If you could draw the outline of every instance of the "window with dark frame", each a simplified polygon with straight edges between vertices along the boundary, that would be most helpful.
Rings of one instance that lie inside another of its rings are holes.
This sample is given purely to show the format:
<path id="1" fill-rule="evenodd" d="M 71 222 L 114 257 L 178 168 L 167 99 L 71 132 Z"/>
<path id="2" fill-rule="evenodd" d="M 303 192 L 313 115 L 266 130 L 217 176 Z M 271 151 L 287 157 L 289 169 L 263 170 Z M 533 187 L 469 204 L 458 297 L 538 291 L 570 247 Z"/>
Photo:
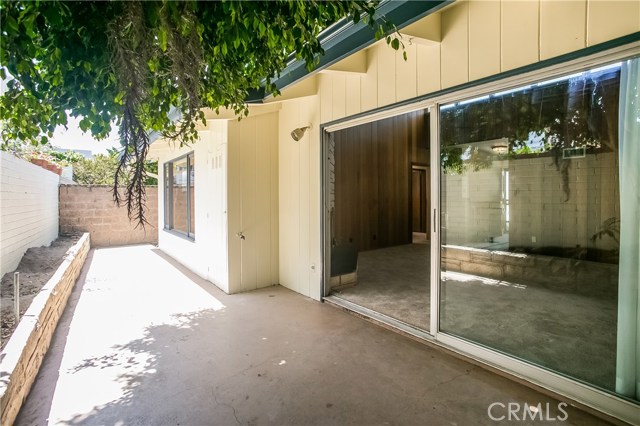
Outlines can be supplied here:
<path id="1" fill-rule="evenodd" d="M 195 176 L 194 171 L 194 154 L 191 153 L 175 159 L 164 164 L 164 189 L 165 193 L 164 214 L 164 229 L 174 231 L 184 235 L 191 239 L 195 239 L 195 211 L 194 180 Z"/>

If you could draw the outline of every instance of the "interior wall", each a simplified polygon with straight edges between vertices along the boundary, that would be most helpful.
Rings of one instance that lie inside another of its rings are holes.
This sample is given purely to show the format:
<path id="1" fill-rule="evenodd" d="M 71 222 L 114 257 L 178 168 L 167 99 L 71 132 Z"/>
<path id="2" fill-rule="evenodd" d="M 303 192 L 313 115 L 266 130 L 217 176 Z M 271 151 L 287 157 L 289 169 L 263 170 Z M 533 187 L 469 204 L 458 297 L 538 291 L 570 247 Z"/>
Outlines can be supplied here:
<path id="1" fill-rule="evenodd" d="M 317 75 L 317 95 L 285 101 L 279 115 L 280 207 L 280 279 L 282 284 L 305 295 L 319 299 L 321 290 L 321 223 L 320 124 L 384 106 L 500 72 L 531 64 L 550 57 L 640 31 L 640 3 L 633 1 L 580 0 L 574 1 L 475 1 L 457 2 L 440 12 L 442 42 L 406 45 L 408 60 L 382 42 L 366 50 L 367 73 L 349 72 L 322 72 Z M 307 135 L 303 144 L 294 144 L 289 135 L 291 129 L 313 123 L 313 129 Z M 563 8 L 585 9 L 584 13 L 567 13 Z M 555 16 L 563 18 L 560 25 L 553 21 Z M 293 92 L 299 84 L 282 92 Z"/>
<path id="2" fill-rule="evenodd" d="M 335 201 L 333 241 L 334 245 L 351 245 L 360 251 L 411 243 L 412 238 L 410 209 L 411 179 L 411 163 L 428 164 L 429 154 L 428 148 L 429 132 L 428 115 L 423 110 L 339 131 L 333 133 L 335 166 Z"/>

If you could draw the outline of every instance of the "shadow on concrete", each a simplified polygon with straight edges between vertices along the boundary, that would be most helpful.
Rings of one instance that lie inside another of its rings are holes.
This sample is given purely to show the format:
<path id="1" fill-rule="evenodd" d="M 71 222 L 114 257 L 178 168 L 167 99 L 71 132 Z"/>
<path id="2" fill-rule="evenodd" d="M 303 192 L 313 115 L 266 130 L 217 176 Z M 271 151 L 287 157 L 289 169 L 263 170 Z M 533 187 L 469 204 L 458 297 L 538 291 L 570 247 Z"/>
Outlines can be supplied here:
<path id="1" fill-rule="evenodd" d="M 68 343 L 64 343 L 75 305 L 69 305 L 52 360 L 38 380 L 39 391 L 31 394 L 18 425 L 60 424 L 65 425 L 291 425 L 382 424 L 475 425 L 494 424 L 487 416 L 487 408 L 492 402 L 542 404 L 557 407 L 558 401 L 481 368 L 280 287 L 273 287 L 228 297 L 205 280 L 199 278 L 152 249 L 128 248 L 96 255 L 93 279 L 85 288 L 82 322 L 77 314 Z M 112 261 L 139 266 L 142 258 L 146 268 L 154 268 L 156 273 L 133 277 L 113 271 Z M 566 422 L 547 422 L 543 424 L 600 425 L 602 421 L 570 407 Z M 123 301 L 123 312 L 100 308 L 111 300 Z M 96 344 L 95 351 L 77 351 Z M 105 274 L 110 276 L 107 281 L 94 282 Z M 54 361 L 67 351 L 63 361 Z M 76 300 L 82 288 L 73 293 Z M 91 323 L 83 328 L 78 322 Z"/>
<path id="2" fill-rule="evenodd" d="M 203 376 L 215 375 L 215 366 L 210 362 L 204 362 L 212 367 L 212 371 L 199 371 L 202 361 L 195 361 L 193 345 L 201 345 L 201 338 L 219 339 L 213 325 L 218 311 L 208 310 L 188 315 L 176 315 L 174 324 L 164 324 L 148 327 L 143 337 L 112 348 L 114 352 L 107 356 L 85 360 L 74 368 L 75 373 L 90 367 L 94 369 L 116 368 L 122 371 L 115 380 L 122 390 L 119 398 L 105 405 L 97 406 L 90 412 L 77 415 L 60 423 L 66 425 L 149 425 L 242 424 L 236 420 L 234 409 L 224 403 L 218 403 L 216 395 L 215 380 L 200 381 Z M 215 351 L 209 357 L 215 360 Z M 203 391 L 208 396 L 202 400 Z M 201 337 L 194 340 L 194 336 Z"/>

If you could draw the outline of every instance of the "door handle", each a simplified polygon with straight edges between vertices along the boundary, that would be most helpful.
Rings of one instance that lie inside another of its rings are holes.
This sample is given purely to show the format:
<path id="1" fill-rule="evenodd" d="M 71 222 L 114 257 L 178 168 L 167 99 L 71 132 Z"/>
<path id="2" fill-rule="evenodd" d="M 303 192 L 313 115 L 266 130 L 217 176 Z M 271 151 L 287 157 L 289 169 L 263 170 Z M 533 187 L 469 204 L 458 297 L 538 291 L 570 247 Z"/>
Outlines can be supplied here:
<path id="1" fill-rule="evenodd" d="M 236 233 L 236 236 L 242 240 L 245 240 L 246 238 L 242 231 Z"/>
<path id="2" fill-rule="evenodd" d="M 436 230 L 436 220 L 437 210 L 435 209 L 433 209 L 433 224 L 432 231 L 435 232 Z"/>

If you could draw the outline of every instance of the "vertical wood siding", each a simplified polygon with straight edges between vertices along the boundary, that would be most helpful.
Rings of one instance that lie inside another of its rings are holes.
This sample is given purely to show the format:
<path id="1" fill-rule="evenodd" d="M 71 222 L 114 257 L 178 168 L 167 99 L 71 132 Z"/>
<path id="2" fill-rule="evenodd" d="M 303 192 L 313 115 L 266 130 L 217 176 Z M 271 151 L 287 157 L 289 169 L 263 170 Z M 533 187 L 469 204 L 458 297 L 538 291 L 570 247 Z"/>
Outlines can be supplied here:
<path id="1" fill-rule="evenodd" d="M 279 116 L 279 236 L 279 276 L 281 284 L 310 297 L 320 298 L 321 275 L 320 168 L 320 125 L 341 118 L 477 79 L 537 62 L 544 59 L 610 40 L 640 30 L 640 1 L 573 0 L 549 2 L 545 0 L 473 0 L 456 2 L 429 19 L 440 22 L 441 43 L 406 45 L 408 60 L 382 42 L 366 50 L 366 73 L 322 72 L 317 76 L 318 95 L 284 101 Z M 291 129 L 312 123 L 314 128 L 303 141 L 294 144 L 289 135 Z"/>

